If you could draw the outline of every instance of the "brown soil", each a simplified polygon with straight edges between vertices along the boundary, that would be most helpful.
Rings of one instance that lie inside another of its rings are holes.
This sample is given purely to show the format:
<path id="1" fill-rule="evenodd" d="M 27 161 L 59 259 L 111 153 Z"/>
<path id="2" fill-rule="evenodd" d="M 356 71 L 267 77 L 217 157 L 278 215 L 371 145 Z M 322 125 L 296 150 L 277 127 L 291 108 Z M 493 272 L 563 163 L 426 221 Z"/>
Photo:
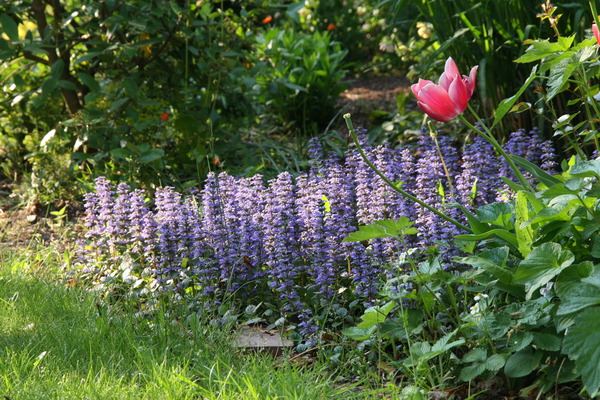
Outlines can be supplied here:
<path id="1" fill-rule="evenodd" d="M 372 128 L 373 120 L 373 111 L 379 111 L 392 112 L 396 110 L 396 97 L 400 92 L 409 92 L 411 82 L 403 75 L 397 75 L 393 76 L 384 76 L 364 77 L 347 80 L 348 89 L 342 93 L 338 102 L 343 114 L 350 113 L 354 127 L 368 129 Z M 340 130 L 346 129 L 343 120 L 342 122 L 343 126 Z"/>

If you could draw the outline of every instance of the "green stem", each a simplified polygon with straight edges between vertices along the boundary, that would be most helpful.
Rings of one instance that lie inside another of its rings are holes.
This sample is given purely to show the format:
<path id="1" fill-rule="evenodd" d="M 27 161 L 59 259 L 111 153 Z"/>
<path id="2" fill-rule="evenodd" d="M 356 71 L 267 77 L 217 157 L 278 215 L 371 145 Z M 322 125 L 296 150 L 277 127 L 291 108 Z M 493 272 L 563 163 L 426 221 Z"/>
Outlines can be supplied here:
<path id="1" fill-rule="evenodd" d="M 589 3 L 592 14 L 594 21 L 599 28 L 600 26 L 600 22 L 596 7 L 595 0 L 589 0 Z"/>
<path id="2" fill-rule="evenodd" d="M 517 178 L 522 187 L 527 191 L 534 192 L 534 190 L 530 183 L 527 181 L 523 174 L 497 141 L 489 130 L 477 115 L 469 104 L 468 108 L 483 128 L 485 132 L 475 126 L 465 119 L 463 115 L 459 113 L 458 117 L 468 128 L 473 130 L 476 132 L 489 142 L 500 155 L 507 162 Z"/>
<path id="3" fill-rule="evenodd" d="M 359 153 L 367 165 L 390 187 L 403 196 L 415 202 L 448 222 L 465 231 L 471 233 L 473 233 L 471 229 L 458 221 L 450 217 L 419 199 L 415 196 L 405 191 L 396 185 L 391 181 L 382 173 L 378 170 L 376 166 L 369 160 L 361 147 L 357 137 L 350 118 L 350 114 L 345 114 L 344 117 L 345 121 L 351 136 L 358 149 Z"/>
<path id="4" fill-rule="evenodd" d="M 446 177 L 447 178 L 449 187 L 451 191 L 454 191 L 454 186 L 453 188 L 452 180 L 440 147 L 437 138 L 437 134 L 434 129 L 431 122 L 429 122 L 430 135 L 434 141 L 435 147 L 436 145 L 437 152 L 442 164 Z"/>

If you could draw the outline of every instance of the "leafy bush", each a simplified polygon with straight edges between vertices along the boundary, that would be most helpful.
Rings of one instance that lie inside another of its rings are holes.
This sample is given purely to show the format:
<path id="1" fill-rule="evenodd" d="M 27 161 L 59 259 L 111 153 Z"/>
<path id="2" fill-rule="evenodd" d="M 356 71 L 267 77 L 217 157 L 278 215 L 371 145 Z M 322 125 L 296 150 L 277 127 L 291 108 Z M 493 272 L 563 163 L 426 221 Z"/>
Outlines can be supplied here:
<path id="1" fill-rule="evenodd" d="M 83 3 L 56 2 L 48 6 L 37 0 L 22 0 L 1 6 L 3 35 L 0 41 L 0 57 L 3 67 L 0 79 L 8 99 L 0 104 L 10 119 L 3 119 L 1 128 L 11 148 L 10 164 L 27 171 L 26 165 L 14 165 L 26 154 L 36 162 L 32 174 L 40 175 L 55 168 L 50 161 L 58 154 L 61 160 L 72 156 L 65 170 L 81 178 L 92 171 L 126 179 L 133 177 L 146 184 L 175 183 L 205 174 L 216 155 L 221 163 L 238 161 L 239 127 L 253 117 L 253 109 L 247 97 L 254 83 L 243 49 L 249 42 L 246 33 L 252 15 L 239 16 L 230 9 L 217 10 L 210 1 L 182 8 L 174 2 L 135 1 L 124 4 L 87 1 Z M 38 188 L 47 196 L 61 180 L 56 177 Z M 50 131 L 56 131 L 51 146 L 39 146 Z"/>
<path id="2" fill-rule="evenodd" d="M 260 97 L 267 107 L 267 111 L 273 115 L 277 124 L 292 126 L 295 131 L 313 135 L 323 130 L 335 115 L 335 103 L 339 95 L 346 87 L 341 81 L 346 71 L 344 61 L 347 51 L 342 49 L 339 43 L 331 42 L 329 32 L 306 34 L 289 30 L 272 29 L 256 36 L 254 56 L 261 65 L 257 80 L 261 88 Z"/>

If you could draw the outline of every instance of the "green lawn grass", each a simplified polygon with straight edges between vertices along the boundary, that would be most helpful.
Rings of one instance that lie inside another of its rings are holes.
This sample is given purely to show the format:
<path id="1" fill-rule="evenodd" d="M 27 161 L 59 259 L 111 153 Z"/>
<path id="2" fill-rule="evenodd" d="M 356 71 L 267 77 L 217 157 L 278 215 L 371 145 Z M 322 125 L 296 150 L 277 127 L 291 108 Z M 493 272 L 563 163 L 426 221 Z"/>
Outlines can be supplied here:
<path id="1" fill-rule="evenodd" d="M 154 320 L 136 318 L 134 314 L 118 313 L 106 308 L 95 295 L 80 288 L 70 288 L 60 284 L 55 273 L 57 267 L 35 254 L 0 252 L 0 398 L 13 400 L 40 399 L 254 399 L 307 399 L 366 398 L 379 395 L 361 393 L 336 384 L 318 361 L 307 368 L 301 368 L 265 355 L 245 355 L 232 350 L 230 336 L 223 328 L 215 327 L 205 321 L 191 330 L 185 329 L 166 313 Z"/>

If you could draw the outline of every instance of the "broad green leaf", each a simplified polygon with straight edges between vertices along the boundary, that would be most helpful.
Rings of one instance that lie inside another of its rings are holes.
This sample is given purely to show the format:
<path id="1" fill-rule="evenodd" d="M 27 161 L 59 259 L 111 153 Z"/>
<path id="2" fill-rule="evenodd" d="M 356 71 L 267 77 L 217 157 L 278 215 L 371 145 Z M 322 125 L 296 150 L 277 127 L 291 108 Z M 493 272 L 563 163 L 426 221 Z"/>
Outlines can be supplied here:
<path id="1" fill-rule="evenodd" d="M 569 285 L 569 290 L 565 292 L 561 298 L 561 302 L 557 310 L 557 315 L 565 315 L 577 312 L 586 308 L 600 304 L 600 292 L 596 286 L 583 283 Z"/>
<path id="2" fill-rule="evenodd" d="M 90 75 L 85 73 L 77 73 L 77 76 L 81 82 L 85 85 L 93 92 L 101 91 L 100 90 L 100 86 L 98 82 Z"/>
<path id="3" fill-rule="evenodd" d="M 8 36 L 10 40 L 15 41 L 19 41 L 18 28 L 18 24 L 6 13 L 2 13 L 0 16 L 0 23 L 2 27 L 2 31 Z"/>
<path id="4" fill-rule="evenodd" d="M 513 203 L 497 202 L 494 203 L 488 204 L 480 207 L 476 210 L 476 214 L 481 222 L 486 222 L 506 228 L 512 228 L 513 220 L 515 209 Z"/>
<path id="5" fill-rule="evenodd" d="M 519 331 L 510 336 L 510 338 L 507 342 L 511 351 L 516 352 L 521 351 L 527 348 L 533 341 L 533 334 L 530 332 Z M 533 320 L 537 320 L 537 318 L 530 318 Z"/>
<path id="6" fill-rule="evenodd" d="M 567 88 L 569 79 L 581 64 L 570 57 L 563 60 L 552 69 L 547 84 L 549 89 L 547 95 L 547 102 L 551 99 L 566 88 Z"/>
<path id="7" fill-rule="evenodd" d="M 574 262 L 574 254 L 568 250 L 563 250 L 560 244 L 556 243 L 546 243 L 534 248 L 520 264 L 515 272 L 514 278 L 514 282 L 524 284 L 527 292 L 526 299 L 530 299 L 534 291 L 544 285 L 555 277 Z"/>
<path id="8" fill-rule="evenodd" d="M 503 118 L 506 114 L 514 105 L 522 94 L 533 81 L 533 80 L 537 78 L 536 74 L 537 72 L 537 66 L 534 66 L 528 78 L 515 95 L 500 102 L 499 106 L 496 108 L 495 113 L 494 121 L 491 127 L 492 128 L 498 124 Z"/>
<path id="9" fill-rule="evenodd" d="M 382 226 L 375 224 L 371 225 L 363 225 L 359 226 L 357 231 L 350 233 L 347 237 L 342 240 L 342 242 L 358 242 L 365 241 L 377 238 L 391 237 Z"/>
<path id="10" fill-rule="evenodd" d="M 494 372 L 500 370 L 505 364 L 505 359 L 499 354 L 493 354 L 485 361 L 484 365 L 486 369 L 487 370 L 492 371 Z"/>
<path id="11" fill-rule="evenodd" d="M 581 375 L 582 379 L 587 391 L 592 397 L 596 396 L 600 387 L 600 329 L 598 329 L 600 318 L 600 307 L 594 307 L 581 312 L 575 319 L 575 323 L 569 329 L 564 339 L 562 351 L 575 361 L 577 368 Z"/>
<path id="12" fill-rule="evenodd" d="M 395 301 L 391 301 L 382 306 L 374 306 L 367 309 L 361 317 L 362 321 L 357 327 L 360 329 L 364 329 L 369 328 L 380 323 L 384 322 L 388 315 L 395 306 Z"/>
<path id="13" fill-rule="evenodd" d="M 62 59 L 58 59 L 51 67 L 50 74 L 52 77 L 58 80 L 64 70 L 65 65 Z"/>
<path id="14" fill-rule="evenodd" d="M 431 352 L 437 354 L 447 351 L 452 348 L 461 345 L 465 343 L 465 340 L 461 338 L 461 339 L 450 342 L 450 339 L 452 339 L 456 333 L 454 330 L 453 332 L 446 334 L 435 343 L 433 345 L 431 348 Z"/>
<path id="15" fill-rule="evenodd" d="M 542 350 L 551 351 L 559 351 L 561 347 L 561 338 L 553 334 L 547 333 L 543 333 L 533 332 L 533 344 L 538 348 Z"/>
<path id="16" fill-rule="evenodd" d="M 165 152 L 161 149 L 152 149 L 148 151 L 141 155 L 139 161 L 143 164 L 147 164 L 159 159 L 163 157 Z"/>
<path id="17" fill-rule="evenodd" d="M 378 326 L 371 326 L 371 327 L 364 329 L 353 327 L 342 330 L 342 334 L 347 336 L 354 340 L 363 341 L 369 339 L 376 330 Z"/>
<path id="18" fill-rule="evenodd" d="M 487 351 L 485 348 L 481 348 L 477 347 L 479 348 L 474 348 L 464 355 L 461 361 L 464 363 L 466 363 L 485 362 L 487 358 Z"/>
<path id="19" fill-rule="evenodd" d="M 71 82 L 66 80 L 59 80 L 58 82 L 58 86 L 61 88 L 69 90 L 76 91 L 77 89 L 77 88 L 74 83 Z"/>
<path id="20" fill-rule="evenodd" d="M 520 63 L 527 63 L 537 61 L 547 57 L 555 55 L 556 53 L 566 50 L 558 43 L 553 43 L 546 40 L 537 40 L 530 45 L 526 50 L 524 55 L 516 59 L 515 62 Z"/>
<path id="21" fill-rule="evenodd" d="M 524 258 L 531 252 L 531 246 L 533 242 L 533 229 L 529 225 L 524 223 L 529 222 L 529 213 L 527 197 L 523 191 L 519 191 L 516 195 L 515 202 L 516 219 L 515 224 L 515 230 L 519 251 Z"/>
<path id="22" fill-rule="evenodd" d="M 460 373 L 460 379 L 466 382 L 470 381 L 474 379 L 483 373 L 486 369 L 485 365 L 482 363 L 476 363 L 478 364 L 471 365 L 463 368 Z"/>
<path id="23" fill-rule="evenodd" d="M 600 259 L 600 235 L 596 234 L 594 238 L 592 247 L 591 251 L 591 255 L 595 258 Z"/>
<path id="24" fill-rule="evenodd" d="M 600 159 L 596 159 L 598 160 L 580 161 L 573 165 L 569 172 L 571 176 L 578 177 L 591 177 L 600 178 Z"/>
<path id="25" fill-rule="evenodd" d="M 358 231 L 353 232 L 341 241 L 343 242 L 357 242 L 379 238 L 394 237 L 416 234 L 417 230 L 412 226 L 413 224 L 408 218 L 403 217 L 398 220 L 386 220 L 376 221 L 372 224 L 359 226 Z"/>
<path id="26" fill-rule="evenodd" d="M 519 166 L 531 174 L 542 183 L 549 187 L 556 184 L 560 183 L 561 181 L 546 172 L 537 166 L 526 159 L 515 155 L 508 156 Z"/>
<path id="27" fill-rule="evenodd" d="M 42 92 L 45 96 L 50 95 L 53 91 L 59 87 L 59 83 L 57 78 L 52 77 L 47 78 L 42 85 Z"/>
<path id="28" fill-rule="evenodd" d="M 462 258 L 459 262 L 478 268 L 484 269 L 500 281 L 508 284 L 512 282 L 513 277 L 511 272 L 506 267 L 505 263 L 509 253 L 508 247 L 497 248 L 483 251 L 478 256 L 470 256 Z"/>
<path id="29" fill-rule="evenodd" d="M 523 377 L 529 375 L 537 367 L 544 353 L 536 351 L 532 351 L 529 347 L 512 355 L 506 362 L 504 369 L 505 373 L 508 377 L 515 378 Z"/>

